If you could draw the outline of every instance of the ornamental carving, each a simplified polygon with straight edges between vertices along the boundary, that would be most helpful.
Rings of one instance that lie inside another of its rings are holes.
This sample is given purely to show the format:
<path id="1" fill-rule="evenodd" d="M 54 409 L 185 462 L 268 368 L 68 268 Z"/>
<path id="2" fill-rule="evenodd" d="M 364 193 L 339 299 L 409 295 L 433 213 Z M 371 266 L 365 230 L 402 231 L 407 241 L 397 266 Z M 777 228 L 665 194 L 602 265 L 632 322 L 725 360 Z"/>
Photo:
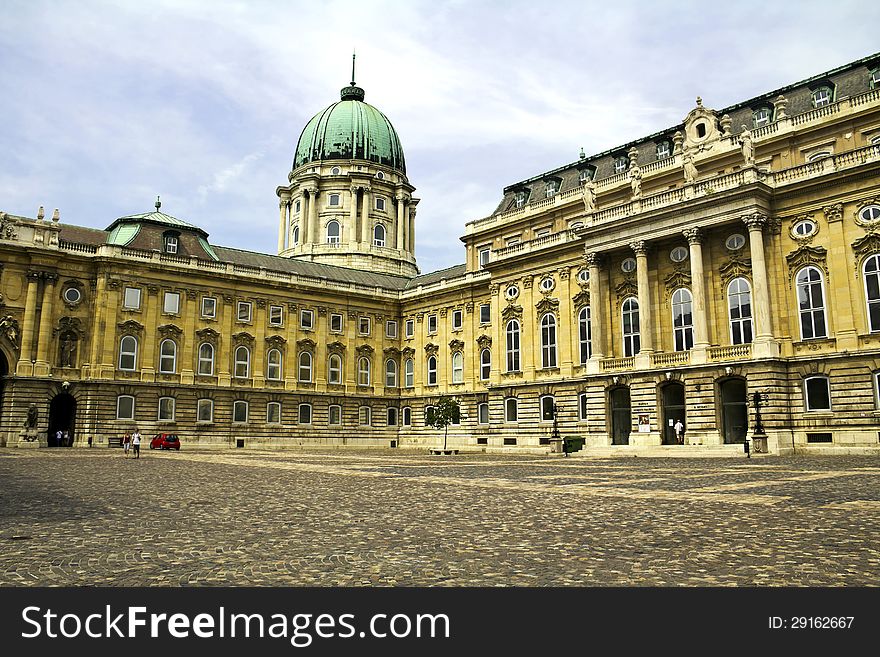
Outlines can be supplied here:
<path id="1" fill-rule="evenodd" d="M 723 291 L 730 282 L 736 278 L 742 277 L 746 278 L 750 278 L 751 272 L 751 260 L 732 255 L 728 261 L 719 267 L 719 275 L 723 284 L 721 293 L 723 297 Z"/>
<path id="2" fill-rule="evenodd" d="M 843 205 L 839 203 L 823 207 L 823 211 L 828 222 L 829 223 L 842 220 L 843 216 Z M 858 213 L 857 216 L 856 214 L 858 224 Z"/>
<path id="3" fill-rule="evenodd" d="M 219 340 L 219 333 L 215 330 L 209 327 L 206 327 L 195 332 L 196 336 L 198 337 L 201 342 L 208 342 L 212 344 L 216 344 Z"/>
<path id="4" fill-rule="evenodd" d="M 72 310 L 81 304 L 84 298 L 83 290 L 84 290 L 82 283 L 76 280 L 70 279 L 65 281 L 60 287 L 60 294 L 62 302 L 66 305 L 69 310 Z M 69 288 L 74 288 L 81 294 L 78 300 L 72 302 L 66 299 L 64 295 L 65 290 Z"/>
<path id="5" fill-rule="evenodd" d="M 435 355 L 439 352 L 439 346 L 432 343 L 427 343 L 424 347 L 425 352 L 428 356 Z"/>
<path id="6" fill-rule="evenodd" d="M 559 305 L 558 299 L 548 298 L 541 299 L 535 306 L 538 318 L 547 313 L 551 313 L 555 314 L 558 313 Z"/>
<path id="7" fill-rule="evenodd" d="M 358 312 L 356 311 L 351 311 L 351 310 L 347 312 L 348 318 L 349 320 L 356 321 L 358 318 Z"/>
<path id="8" fill-rule="evenodd" d="M 384 349 L 383 352 L 386 356 L 397 357 L 399 356 L 401 352 L 398 348 L 392 346 Z"/>
<path id="9" fill-rule="evenodd" d="M 786 256 L 790 274 L 789 281 L 789 287 L 791 284 L 791 279 L 795 272 L 806 266 L 814 265 L 820 267 L 825 273 L 826 277 L 829 277 L 826 260 L 826 250 L 822 247 L 815 247 L 806 245 L 802 245 L 795 251 Z"/>
<path id="10" fill-rule="evenodd" d="M 532 289 L 533 279 L 531 276 L 526 276 L 521 279 L 521 281 L 524 289 Z"/>
<path id="11" fill-rule="evenodd" d="M 425 313 L 423 312 L 420 312 L 416 313 L 415 318 L 417 323 L 422 323 L 424 318 Z"/>
<path id="12" fill-rule="evenodd" d="M 462 341 L 457 339 L 452 339 L 449 343 L 450 350 L 454 352 L 455 351 L 463 350 L 466 344 Z"/>
<path id="13" fill-rule="evenodd" d="M 500 288 L 499 284 L 493 283 L 489 285 L 489 291 L 491 295 L 495 295 L 499 292 Z"/>
<path id="14" fill-rule="evenodd" d="M 0 238 L 10 240 L 14 240 L 18 239 L 18 234 L 15 225 L 5 212 L 0 214 Z"/>
<path id="15" fill-rule="evenodd" d="M 620 301 L 629 297 L 638 295 L 638 288 L 636 283 L 632 276 L 630 276 L 616 286 L 615 291 L 618 301 Z"/>
<path id="16" fill-rule="evenodd" d="M 568 280 L 570 277 L 571 272 L 570 269 L 566 268 L 560 268 L 557 273 L 558 273 L 560 280 Z"/>
<path id="17" fill-rule="evenodd" d="M 325 306 L 318 306 L 318 308 L 317 308 L 319 316 L 326 316 L 328 312 L 328 308 Z"/>
<path id="18" fill-rule="evenodd" d="M 187 288 L 185 291 L 188 300 L 192 301 L 197 299 L 199 294 L 198 290 L 190 288 Z"/>
<path id="19" fill-rule="evenodd" d="M 266 308 L 267 302 L 267 300 L 263 298 L 258 298 L 257 297 L 256 302 L 257 307 L 262 309 Z"/>
<path id="20" fill-rule="evenodd" d="M 12 315 L 8 314 L 1 319 L 0 320 L 0 335 L 4 335 L 17 352 L 20 348 L 19 341 L 20 332 L 18 322 Z"/>
<path id="21" fill-rule="evenodd" d="M 880 252 L 880 234 L 872 232 L 854 241 L 851 245 L 856 256 L 856 269 L 860 269 L 860 262 L 865 256 Z"/>
<path id="22" fill-rule="evenodd" d="M 119 329 L 123 334 L 140 333 L 144 330 L 144 326 L 135 320 L 131 319 L 125 321 L 118 324 Z"/>
<path id="23" fill-rule="evenodd" d="M 355 346 L 355 350 L 359 356 L 364 356 L 368 357 L 372 355 L 374 351 L 373 347 L 367 344 L 363 344 L 356 347 Z"/>
<path id="24" fill-rule="evenodd" d="M 700 228 L 694 227 L 695 228 L 686 229 L 682 231 L 683 236 L 686 238 L 689 244 L 702 244 L 703 240 L 703 234 Z"/>
<path id="25" fill-rule="evenodd" d="M 66 330 L 61 333 L 59 343 L 59 356 L 58 363 L 61 368 L 72 368 L 76 367 L 78 346 L 79 344 L 79 335 L 72 330 Z"/>
<path id="26" fill-rule="evenodd" d="M 288 309 L 289 313 L 294 314 L 296 313 L 299 307 L 299 305 L 295 303 L 290 302 L 286 305 L 288 305 Z"/>
<path id="27" fill-rule="evenodd" d="M 300 351 L 314 352 L 316 345 L 315 341 L 309 338 L 304 338 L 297 341 L 296 344 Z M 279 336 L 273 336 L 276 337 L 281 337 Z M 281 343 L 282 345 L 285 343 Z"/>
<path id="28" fill-rule="evenodd" d="M 448 312 L 448 308 L 441 308 L 439 311 L 439 315 L 442 319 L 442 317 L 446 317 Z"/>
<path id="29" fill-rule="evenodd" d="M 335 341 L 327 344 L 327 348 L 328 352 L 332 353 L 343 354 L 346 348 L 345 344 L 339 341 Z"/>
<path id="30" fill-rule="evenodd" d="M 584 260 L 588 267 L 600 267 L 601 265 L 602 259 L 600 254 L 596 252 L 586 252 L 584 255 Z"/>
<path id="31" fill-rule="evenodd" d="M 159 335 L 163 338 L 167 338 L 169 337 L 176 338 L 182 335 L 182 329 L 174 324 L 165 324 L 157 328 Z"/>
<path id="32" fill-rule="evenodd" d="M 762 230 L 767 223 L 767 216 L 761 213 L 755 213 L 753 214 L 741 216 L 743 223 L 747 226 L 750 231 L 755 229 Z"/>
<path id="33" fill-rule="evenodd" d="M 253 335 L 245 331 L 244 331 L 233 334 L 233 344 L 237 346 L 242 344 L 251 345 L 253 344 L 255 339 Z"/>
<path id="34" fill-rule="evenodd" d="M 572 308 L 577 315 L 578 309 L 582 307 L 590 304 L 590 291 L 584 290 L 573 296 L 572 301 Z"/>
<path id="35" fill-rule="evenodd" d="M 405 347 L 401 352 L 402 357 L 406 358 L 410 358 L 414 356 L 416 352 L 413 348 L 409 347 Z"/>
<path id="36" fill-rule="evenodd" d="M 511 304 L 504 308 L 501 312 L 502 321 L 506 322 L 512 319 L 521 319 L 523 310 L 521 306 Z"/>
<path id="37" fill-rule="evenodd" d="M 638 240 L 630 243 L 629 246 L 632 251 L 638 256 L 645 256 L 648 252 L 648 248 L 646 242 L 642 240 Z"/>
<path id="38" fill-rule="evenodd" d="M 53 329 L 53 337 L 66 332 L 72 332 L 80 339 L 84 338 L 85 333 L 83 329 L 81 319 L 74 317 L 60 317 L 57 327 Z"/>
<path id="39" fill-rule="evenodd" d="M 465 312 L 468 314 L 472 314 L 474 310 L 474 303 L 472 302 L 467 302 L 465 305 Z"/>
<path id="40" fill-rule="evenodd" d="M 273 335 L 265 337 L 265 341 L 267 345 L 271 348 L 275 348 L 282 349 L 287 342 L 287 341 L 283 336 L 279 335 Z"/>
<path id="41" fill-rule="evenodd" d="M 665 289 L 665 295 L 667 300 L 669 299 L 674 291 L 680 288 L 690 288 L 692 280 L 690 273 L 687 272 L 680 268 L 678 268 L 664 279 Z"/>
<path id="42" fill-rule="evenodd" d="M 157 296 L 160 288 L 156 285 L 146 285 L 149 296 Z"/>
<path id="43" fill-rule="evenodd" d="M 492 344 L 492 338 L 482 333 L 476 340 L 477 343 L 480 349 L 490 348 Z"/>

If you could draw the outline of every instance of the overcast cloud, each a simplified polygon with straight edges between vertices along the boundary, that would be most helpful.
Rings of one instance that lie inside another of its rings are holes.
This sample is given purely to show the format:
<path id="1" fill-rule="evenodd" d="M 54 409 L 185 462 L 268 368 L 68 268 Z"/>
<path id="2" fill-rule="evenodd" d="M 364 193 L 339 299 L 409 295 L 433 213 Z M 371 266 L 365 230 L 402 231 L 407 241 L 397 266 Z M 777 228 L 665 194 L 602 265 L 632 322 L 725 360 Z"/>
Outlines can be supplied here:
<path id="1" fill-rule="evenodd" d="M 700 94 L 706 106 L 720 108 L 880 51 L 877 30 L 880 2 L 596 2 L 591 0 L 551 2 L 267 2 L 57 2 L 4 0 L 0 11 L 0 210 L 34 217 L 38 205 L 61 209 L 63 222 L 105 228 L 118 216 L 148 211 L 161 193 L 164 211 L 203 227 L 217 244 L 273 253 L 277 242 L 277 186 L 286 181 L 299 132 L 311 116 L 336 100 L 349 79 L 352 48 L 358 53 L 357 83 L 366 89 L 366 100 L 388 115 L 402 139 L 409 178 L 419 199 L 417 256 L 423 273 L 462 262 L 464 222 L 492 213 L 505 186 L 575 160 L 581 146 L 589 155 L 681 122 Z"/>

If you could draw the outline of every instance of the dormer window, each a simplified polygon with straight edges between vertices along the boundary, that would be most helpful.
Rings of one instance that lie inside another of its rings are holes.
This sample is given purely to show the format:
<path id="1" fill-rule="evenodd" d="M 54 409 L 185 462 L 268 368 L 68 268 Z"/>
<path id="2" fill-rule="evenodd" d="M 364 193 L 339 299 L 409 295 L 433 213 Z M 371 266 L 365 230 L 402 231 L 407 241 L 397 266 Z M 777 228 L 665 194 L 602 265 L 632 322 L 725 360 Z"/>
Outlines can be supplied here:
<path id="1" fill-rule="evenodd" d="M 595 167 L 589 166 L 580 170 L 579 175 L 579 182 L 582 184 L 590 180 L 595 180 Z"/>
<path id="2" fill-rule="evenodd" d="M 555 180 L 545 181 L 545 197 L 550 198 L 554 196 L 558 192 L 559 188 L 559 182 Z"/>
<path id="3" fill-rule="evenodd" d="M 528 192 L 524 191 L 519 191 L 515 193 L 514 203 L 516 208 L 520 208 L 524 206 L 528 199 Z"/>
<path id="4" fill-rule="evenodd" d="M 753 124 L 755 128 L 759 128 L 769 124 L 772 120 L 772 110 L 768 107 L 759 107 L 753 113 Z"/>
<path id="5" fill-rule="evenodd" d="M 178 246 L 179 234 L 167 232 L 163 234 L 163 249 L 164 253 L 174 255 L 178 253 Z"/>
<path id="6" fill-rule="evenodd" d="M 833 99 L 833 89 L 829 86 L 823 85 L 812 90 L 812 101 L 815 108 L 823 107 L 829 105 Z"/>
<path id="7" fill-rule="evenodd" d="M 625 172 L 628 168 L 629 162 L 627 156 L 618 156 L 614 161 L 614 167 L 615 173 L 621 173 Z"/>
<path id="8" fill-rule="evenodd" d="M 658 160 L 661 160 L 670 157 L 672 153 L 672 149 L 670 143 L 667 141 L 662 141 L 656 144 L 656 156 Z"/>
<path id="9" fill-rule="evenodd" d="M 871 71 L 870 76 L 870 85 L 872 89 L 876 88 L 880 88 L 880 66 Z"/>

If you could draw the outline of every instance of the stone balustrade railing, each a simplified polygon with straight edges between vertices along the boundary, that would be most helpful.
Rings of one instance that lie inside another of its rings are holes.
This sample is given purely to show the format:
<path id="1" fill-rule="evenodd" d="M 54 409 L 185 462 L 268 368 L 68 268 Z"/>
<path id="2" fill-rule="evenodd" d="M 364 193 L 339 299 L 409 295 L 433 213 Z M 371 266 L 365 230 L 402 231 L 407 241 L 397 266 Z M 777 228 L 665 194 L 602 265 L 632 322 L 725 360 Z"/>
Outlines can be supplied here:
<path id="1" fill-rule="evenodd" d="M 680 351 L 682 352 L 660 353 L 656 353 L 652 354 L 651 359 L 652 365 L 660 367 L 664 366 L 685 365 L 690 362 L 690 351 Z"/>
<path id="2" fill-rule="evenodd" d="M 750 343 L 746 344 L 718 347 L 713 347 L 709 349 L 709 361 L 724 361 L 742 359 L 747 359 L 751 357 L 751 349 L 752 345 Z"/>
<path id="3" fill-rule="evenodd" d="M 600 368 L 602 372 L 614 371 L 629 370 L 634 369 L 635 361 L 635 357 L 627 357 L 615 359 L 609 358 L 600 361 Z"/>

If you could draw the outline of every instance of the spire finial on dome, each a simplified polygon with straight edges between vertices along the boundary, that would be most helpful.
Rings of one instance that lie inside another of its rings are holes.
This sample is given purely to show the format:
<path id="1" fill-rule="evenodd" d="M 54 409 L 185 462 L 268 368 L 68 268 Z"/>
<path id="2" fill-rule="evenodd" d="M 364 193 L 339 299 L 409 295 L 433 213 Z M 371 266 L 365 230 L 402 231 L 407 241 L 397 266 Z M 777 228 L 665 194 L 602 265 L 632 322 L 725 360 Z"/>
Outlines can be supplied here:
<path id="1" fill-rule="evenodd" d="M 342 89 L 341 92 L 341 100 L 352 100 L 363 101 L 365 94 L 364 90 L 356 85 L 355 78 L 355 69 L 356 55 L 353 51 L 352 60 L 352 71 L 351 82 L 349 86 Z"/>
<path id="2" fill-rule="evenodd" d="M 351 85 L 352 87 L 356 86 L 355 69 L 355 64 L 356 54 L 353 49 L 352 62 L 352 70 Z"/>
<path id="3" fill-rule="evenodd" d="M 160 198 L 157 194 L 157 198 L 155 204 L 155 206 L 157 213 L 160 209 L 161 207 L 161 203 Z"/>

